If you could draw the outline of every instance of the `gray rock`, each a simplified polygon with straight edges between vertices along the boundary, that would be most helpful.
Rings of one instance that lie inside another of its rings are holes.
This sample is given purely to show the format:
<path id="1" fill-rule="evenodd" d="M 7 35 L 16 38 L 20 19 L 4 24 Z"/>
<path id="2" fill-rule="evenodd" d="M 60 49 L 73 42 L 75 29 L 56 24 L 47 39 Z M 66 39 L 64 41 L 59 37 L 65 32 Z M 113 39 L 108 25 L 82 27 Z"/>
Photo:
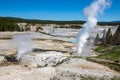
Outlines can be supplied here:
<path id="1" fill-rule="evenodd" d="M 21 60 L 22 64 L 27 66 L 30 67 L 36 67 L 36 68 L 48 66 L 55 66 L 61 63 L 68 58 L 64 56 L 66 55 L 63 55 L 63 54 L 56 52 L 51 53 L 53 52 L 48 52 L 50 53 L 45 53 L 33 55 L 24 55 Z"/>
<path id="2" fill-rule="evenodd" d="M 17 53 L 17 49 L 14 48 L 10 50 L 6 49 L 0 50 L 0 55 L 7 56 L 11 56 L 15 57 Z"/>
<path id="3" fill-rule="evenodd" d="M 5 57 L 6 56 L 0 56 L 0 64 L 2 64 L 6 62 L 7 61 Z"/>

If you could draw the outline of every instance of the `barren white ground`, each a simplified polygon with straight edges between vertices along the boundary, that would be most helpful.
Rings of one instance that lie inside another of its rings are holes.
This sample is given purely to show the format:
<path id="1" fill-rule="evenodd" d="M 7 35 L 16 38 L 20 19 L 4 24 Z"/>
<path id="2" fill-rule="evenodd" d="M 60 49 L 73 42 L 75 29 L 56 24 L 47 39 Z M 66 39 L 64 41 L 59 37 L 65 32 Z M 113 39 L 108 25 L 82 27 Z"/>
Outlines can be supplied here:
<path id="1" fill-rule="evenodd" d="M 50 67 L 38 68 L 34 68 L 30 69 L 22 66 L 20 65 L 14 65 L 4 66 L 0 67 L 0 80 L 49 80 L 53 78 L 55 76 L 56 76 L 61 80 L 73 80 L 72 77 L 72 75 L 80 75 L 84 76 L 88 75 L 89 76 L 102 77 L 106 76 L 110 78 L 114 78 L 113 77 L 118 75 L 118 73 L 114 71 L 113 71 L 106 67 L 98 64 L 87 61 L 83 59 L 73 59 L 60 65 L 56 67 Z M 66 77 L 67 76 L 69 77 Z M 79 77 L 78 78 L 79 80 Z"/>
<path id="2" fill-rule="evenodd" d="M 55 79 L 64 80 L 73 80 L 73 78 L 77 78 L 74 80 L 80 80 L 80 75 L 88 77 L 89 76 L 94 76 L 99 78 L 101 77 L 105 77 L 106 80 L 110 80 L 116 76 L 119 76 L 119 73 L 112 70 L 107 67 L 104 66 L 96 63 L 90 62 L 80 58 L 70 58 L 72 59 L 68 60 L 61 64 L 57 66 L 53 67 L 34 68 L 32 68 L 25 67 L 21 64 L 12 65 L 4 66 L 0 66 L 0 80 L 57 80 Z M 36 51 L 32 53 L 35 54 L 40 53 L 44 53 L 45 50 L 48 54 L 50 52 L 48 51 L 60 52 L 68 56 L 70 55 L 68 53 L 77 51 L 76 50 L 76 43 L 71 43 L 66 41 L 70 40 L 74 35 L 74 39 L 75 37 L 75 36 L 78 32 L 78 30 L 72 30 L 71 29 L 70 34 L 74 34 L 72 35 L 67 37 L 64 36 L 60 37 L 55 37 L 56 35 L 60 35 L 61 33 L 54 34 L 55 36 L 52 36 L 38 33 L 33 36 L 39 40 L 33 41 L 34 45 L 31 46 L 35 49 L 36 49 Z M 11 45 L 12 44 L 11 40 L 0 39 L 0 52 L 1 54 L 6 53 L 6 50 L 15 46 Z M 10 32 L 0 33 L 0 38 L 7 37 L 7 38 L 10 37 L 10 38 L 15 34 L 18 32 L 12 33 Z M 68 35 L 69 35 L 69 33 L 65 34 Z M 65 51 L 67 52 L 64 52 Z"/>

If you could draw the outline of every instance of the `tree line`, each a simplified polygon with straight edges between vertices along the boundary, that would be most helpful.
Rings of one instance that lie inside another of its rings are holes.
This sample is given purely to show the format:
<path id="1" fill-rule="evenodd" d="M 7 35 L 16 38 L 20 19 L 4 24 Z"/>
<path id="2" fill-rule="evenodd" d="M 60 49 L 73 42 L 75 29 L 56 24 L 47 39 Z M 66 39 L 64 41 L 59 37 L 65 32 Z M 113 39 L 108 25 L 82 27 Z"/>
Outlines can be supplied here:
<path id="1" fill-rule="evenodd" d="M 62 21 L 48 20 L 44 20 L 30 19 L 25 19 L 13 17 L 0 17 L 0 22 L 4 22 L 17 23 L 21 22 L 33 24 L 60 24 L 58 25 L 63 24 L 82 24 L 86 22 L 81 20 L 77 21 Z M 120 23 L 120 21 L 117 21 L 113 22 L 98 22 L 98 25 L 116 25 Z"/>
<path id="2" fill-rule="evenodd" d="M 0 31 L 22 31 L 18 25 L 13 23 L 0 23 Z"/>
<path id="3" fill-rule="evenodd" d="M 56 24 L 61 25 L 59 26 L 64 28 L 66 27 L 62 25 L 69 24 L 76 24 L 76 25 L 72 25 L 66 28 L 76 28 L 77 29 L 82 27 L 83 26 L 79 26 L 77 25 L 82 24 L 86 22 L 84 21 L 60 21 L 46 20 L 41 20 L 29 19 L 25 19 L 13 17 L 0 17 L 0 31 L 22 31 L 25 29 L 21 29 L 17 24 L 18 23 L 25 23 L 33 25 L 38 24 Z M 102 26 L 107 25 L 118 25 L 116 24 L 120 23 L 119 21 L 117 22 L 98 22 L 98 25 L 104 25 Z M 27 28 L 26 30 L 28 30 Z"/>
<path id="4" fill-rule="evenodd" d="M 100 44 L 109 45 L 120 45 L 120 24 L 117 29 L 113 35 L 110 27 L 106 33 L 105 29 L 103 32 L 103 36 L 101 40 L 99 37 L 99 34 L 97 34 L 95 40 L 95 44 L 99 44 L 97 43 L 100 42 Z"/>

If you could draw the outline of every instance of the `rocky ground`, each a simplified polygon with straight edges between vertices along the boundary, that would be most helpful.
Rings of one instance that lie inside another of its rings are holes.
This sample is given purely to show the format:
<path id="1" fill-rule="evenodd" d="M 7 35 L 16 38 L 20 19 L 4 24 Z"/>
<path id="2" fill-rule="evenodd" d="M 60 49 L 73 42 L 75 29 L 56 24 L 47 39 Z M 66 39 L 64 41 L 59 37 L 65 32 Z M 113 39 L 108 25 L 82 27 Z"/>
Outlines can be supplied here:
<path id="1" fill-rule="evenodd" d="M 28 45 L 32 47 L 32 52 L 28 52 L 24 55 L 22 57 L 19 62 L 15 60 L 17 50 L 12 39 L 14 35 L 19 34 L 26 34 L 26 32 L 7 32 L 3 33 L 3 31 L 0 36 L 0 69 L 1 73 L 0 74 L 0 80 L 119 80 L 120 78 L 119 79 L 120 74 L 102 65 L 88 61 L 82 58 L 78 55 L 75 55 L 76 51 L 76 47 L 77 45 L 75 41 L 71 41 L 71 40 L 75 40 L 76 34 L 77 34 L 79 30 L 71 30 L 73 29 L 68 30 L 64 29 L 66 30 L 61 29 L 64 31 L 66 31 L 67 34 L 63 35 L 63 31 L 61 36 L 60 34 L 62 33 L 56 30 L 56 33 L 52 33 L 48 31 L 48 32 L 43 31 L 38 33 L 32 33 L 33 43 L 32 45 Z M 89 55 L 93 55 L 95 53 L 93 53 Z M 6 37 L 4 38 L 2 40 L 2 37 Z"/>
<path id="2" fill-rule="evenodd" d="M 117 72 L 113 71 L 106 67 L 98 64 L 87 61 L 83 59 L 77 58 L 75 59 L 71 59 L 55 67 L 50 67 L 50 66 L 39 68 L 31 68 L 25 67 L 19 64 L 14 65 L 2 66 L 0 68 L 1 73 L 0 74 L 0 80 L 119 80 L 119 76 Z"/>

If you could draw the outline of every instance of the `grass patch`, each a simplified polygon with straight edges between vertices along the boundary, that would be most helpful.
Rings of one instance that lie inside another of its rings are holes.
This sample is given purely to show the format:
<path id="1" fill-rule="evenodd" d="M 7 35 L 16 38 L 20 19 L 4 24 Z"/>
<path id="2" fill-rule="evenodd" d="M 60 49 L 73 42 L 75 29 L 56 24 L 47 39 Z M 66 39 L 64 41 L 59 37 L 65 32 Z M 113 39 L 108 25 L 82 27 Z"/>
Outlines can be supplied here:
<path id="1" fill-rule="evenodd" d="M 120 46 L 116 46 L 114 47 L 110 50 L 106 50 L 105 53 L 102 54 L 96 57 L 97 58 L 108 59 L 109 60 L 116 61 L 120 61 Z"/>
<path id="2" fill-rule="evenodd" d="M 101 51 L 107 48 L 107 46 L 105 45 L 99 45 L 96 49 L 95 47 L 95 51 Z"/>
<path id="3" fill-rule="evenodd" d="M 114 61 L 120 60 L 120 51 L 110 51 L 109 53 L 100 55 L 95 58 L 97 58 L 108 59 Z"/>
<path id="4" fill-rule="evenodd" d="M 120 46 L 116 46 L 114 47 L 113 47 L 112 51 L 120 51 Z"/>
<path id="5" fill-rule="evenodd" d="M 95 49 L 96 52 L 100 52 L 101 54 L 95 57 L 90 57 L 87 60 L 94 58 L 97 59 L 98 61 L 95 61 L 96 62 L 104 65 L 107 66 L 112 69 L 117 71 L 120 72 L 120 45 L 119 46 L 106 46 L 106 45 L 100 45 Z M 99 59 L 103 59 L 104 61 L 99 61 Z M 109 61 L 111 61 L 110 63 Z M 106 60 L 109 60 L 109 61 Z M 94 62 L 94 61 L 93 61 Z M 112 62 L 112 63 L 111 63 Z"/>

